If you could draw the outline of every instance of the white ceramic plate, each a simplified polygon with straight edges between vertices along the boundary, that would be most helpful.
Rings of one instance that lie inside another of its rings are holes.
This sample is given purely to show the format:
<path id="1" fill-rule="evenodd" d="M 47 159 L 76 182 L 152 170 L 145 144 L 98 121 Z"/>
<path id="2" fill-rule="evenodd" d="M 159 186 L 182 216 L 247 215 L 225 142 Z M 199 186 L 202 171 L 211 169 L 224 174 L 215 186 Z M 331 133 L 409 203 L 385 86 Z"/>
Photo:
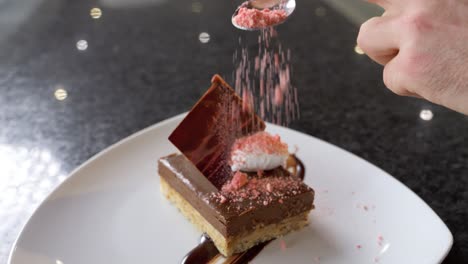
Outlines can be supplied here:
<path id="1" fill-rule="evenodd" d="M 200 234 L 160 193 L 157 171 L 157 158 L 177 151 L 166 138 L 185 115 L 180 115 L 144 130 L 112 146 L 94 157 L 80 167 L 43 202 L 23 229 L 10 255 L 9 264 L 50 263 L 54 264 L 111 263 L 178 263 L 184 255 L 197 244 Z M 253 263 L 331 263 L 335 264 L 368 263 L 440 263 L 451 248 L 453 238 L 445 224 L 424 202 L 406 187 L 385 172 L 365 161 L 339 148 L 307 135 L 284 128 L 268 125 L 268 130 L 279 135 L 292 146 L 299 146 L 298 156 L 306 163 L 306 182 L 316 190 L 316 209 L 310 215 L 310 226 L 301 231 L 284 237 L 286 248 L 280 246 L 280 239 L 271 243 L 254 259 Z"/>

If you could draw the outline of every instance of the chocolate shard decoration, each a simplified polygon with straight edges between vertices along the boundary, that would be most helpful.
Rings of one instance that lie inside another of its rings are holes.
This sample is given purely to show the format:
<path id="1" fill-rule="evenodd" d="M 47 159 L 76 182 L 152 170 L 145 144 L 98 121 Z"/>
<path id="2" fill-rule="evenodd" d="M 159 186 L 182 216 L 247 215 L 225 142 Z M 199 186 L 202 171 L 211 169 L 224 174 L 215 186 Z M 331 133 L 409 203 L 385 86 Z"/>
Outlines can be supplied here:
<path id="1" fill-rule="evenodd" d="M 231 170 L 228 163 L 230 148 L 236 138 L 248 135 L 265 129 L 265 123 L 251 110 L 252 106 L 246 106 L 232 88 L 218 75 L 214 75 L 212 79 L 212 85 L 202 97 L 195 105 L 184 119 L 168 138 L 202 173 L 211 183 L 219 189 L 231 177 Z"/>

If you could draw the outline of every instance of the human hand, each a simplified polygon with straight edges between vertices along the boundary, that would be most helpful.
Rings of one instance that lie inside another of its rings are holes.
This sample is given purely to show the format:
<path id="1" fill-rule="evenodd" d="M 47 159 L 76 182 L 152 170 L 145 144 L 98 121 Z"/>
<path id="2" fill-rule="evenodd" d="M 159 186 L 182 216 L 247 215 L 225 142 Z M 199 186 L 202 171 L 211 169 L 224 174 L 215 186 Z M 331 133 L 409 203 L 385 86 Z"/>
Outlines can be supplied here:
<path id="1" fill-rule="evenodd" d="M 386 9 L 382 16 L 372 18 L 361 26 L 357 41 L 360 48 L 372 59 L 384 66 L 383 75 L 383 80 L 386 86 L 398 95 L 402 95 L 420 97 L 468 115 L 468 0 L 368 0 Z"/>

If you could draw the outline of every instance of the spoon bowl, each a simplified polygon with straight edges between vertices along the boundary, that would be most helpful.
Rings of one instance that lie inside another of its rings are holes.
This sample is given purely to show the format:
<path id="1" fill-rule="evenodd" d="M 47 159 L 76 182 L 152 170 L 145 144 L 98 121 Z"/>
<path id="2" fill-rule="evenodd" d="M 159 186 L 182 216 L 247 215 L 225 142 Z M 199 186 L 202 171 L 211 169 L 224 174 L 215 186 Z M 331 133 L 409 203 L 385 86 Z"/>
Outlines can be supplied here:
<path id="1" fill-rule="evenodd" d="M 293 12 L 296 6 L 296 0 L 249 0 L 240 5 L 236 10 L 232 16 L 231 20 L 233 25 L 237 28 L 244 30 L 251 31 L 264 29 L 270 27 L 276 26 L 285 22 Z M 237 18 L 241 9 L 246 10 L 244 9 L 253 10 L 248 14 L 251 14 L 256 11 L 259 11 L 254 15 L 270 14 L 274 12 L 280 13 L 283 17 L 279 19 L 265 25 L 257 25 L 249 26 L 239 23 L 239 20 Z M 265 9 L 269 10 L 268 13 L 263 13 Z"/>

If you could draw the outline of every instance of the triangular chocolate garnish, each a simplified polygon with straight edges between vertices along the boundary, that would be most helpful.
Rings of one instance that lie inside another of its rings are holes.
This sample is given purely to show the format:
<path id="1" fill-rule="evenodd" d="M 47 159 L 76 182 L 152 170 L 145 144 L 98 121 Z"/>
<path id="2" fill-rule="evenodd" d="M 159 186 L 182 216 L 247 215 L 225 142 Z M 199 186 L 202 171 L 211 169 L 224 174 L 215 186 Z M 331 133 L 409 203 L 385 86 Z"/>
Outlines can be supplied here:
<path id="1" fill-rule="evenodd" d="M 225 182 L 230 179 L 231 171 L 228 162 L 230 151 L 232 144 L 236 138 L 248 135 L 265 129 L 265 123 L 252 110 L 244 105 L 241 99 L 229 85 L 218 75 L 214 75 L 211 86 L 169 137 L 169 139 L 202 173 L 213 185 L 220 189 Z"/>

